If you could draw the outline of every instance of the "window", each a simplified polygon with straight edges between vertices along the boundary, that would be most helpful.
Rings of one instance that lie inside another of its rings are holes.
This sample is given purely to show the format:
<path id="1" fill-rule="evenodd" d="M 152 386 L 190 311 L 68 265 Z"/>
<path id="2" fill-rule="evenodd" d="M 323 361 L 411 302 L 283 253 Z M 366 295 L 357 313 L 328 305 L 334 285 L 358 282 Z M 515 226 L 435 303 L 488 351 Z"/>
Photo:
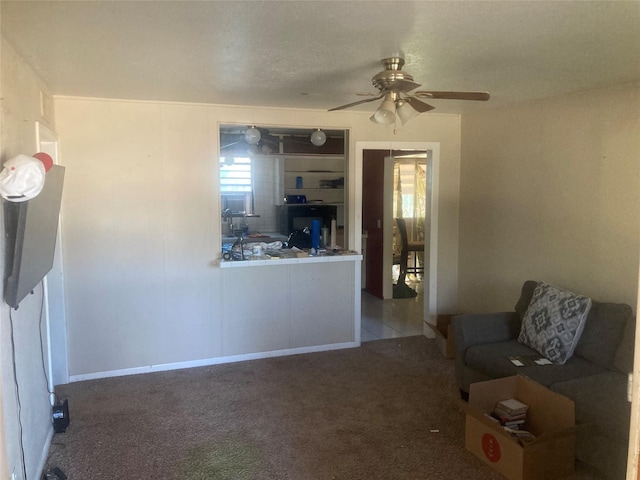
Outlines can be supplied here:
<path id="1" fill-rule="evenodd" d="M 221 194 L 252 193 L 252 170 L 251 159 L 247 157 L 221 157 Z"/>
<path id="2" fill-rule="evenodd" d="M 222 200 L 222 210 L 228 209 L 232 212 L 253 213 L 253 187 L 252 160 L 247 157 L 221 157 L 220 178 L 220 189 Z"/>

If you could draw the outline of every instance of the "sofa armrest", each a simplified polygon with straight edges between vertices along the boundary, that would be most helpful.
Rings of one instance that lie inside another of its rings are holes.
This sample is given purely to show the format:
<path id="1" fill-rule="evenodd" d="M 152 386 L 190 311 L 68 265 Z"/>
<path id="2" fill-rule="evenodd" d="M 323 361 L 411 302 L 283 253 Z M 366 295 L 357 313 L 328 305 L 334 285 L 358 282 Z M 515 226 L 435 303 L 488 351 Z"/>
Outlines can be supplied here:
<path id="1" fill-rule="evenodd" d="M 476 314 L 467 314 L 455 316 L 452 320 L 455 342 L 455 364 L 456 375 L 459 386 L 463 384 L 462 377 L 465 367 L 465 357 L 467 348 L 476 345 L 495 343 L 512 339 L 517 338 L 520 330 L 521 322 L 519 315 L 515 312 L 496 312 L 498 313 Z"/>

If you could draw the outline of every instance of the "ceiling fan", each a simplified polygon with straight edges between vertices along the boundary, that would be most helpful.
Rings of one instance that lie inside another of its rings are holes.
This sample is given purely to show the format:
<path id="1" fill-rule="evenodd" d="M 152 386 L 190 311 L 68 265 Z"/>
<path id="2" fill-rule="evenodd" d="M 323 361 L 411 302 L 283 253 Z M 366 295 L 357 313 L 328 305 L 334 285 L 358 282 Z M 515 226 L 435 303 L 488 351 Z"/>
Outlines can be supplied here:
<path id="1" fill-rule="evenodd" d="M 423 98 L 485 101 L 489 100 L 490 94 L 486 92 L 429 91 L 425 90 L 411 92 L 422 85 L 416 83 L 411 75 L 401 70 L 405 62 L 402 57 L 391 57 L 380 61 L 386 69 L 376 74 L 372 79 L 373 86 L 377 88 L 380 93 L 369 98 L 330 109 L 329 111 L 341 110 L 365 103 L 383 99 L 382 103 L 370 119 L 375 123 L 389 125 L 393 123 L 397 114 L 403 124 L 418 114 L 429 111 L 436 108 L 419 99 Z"/>

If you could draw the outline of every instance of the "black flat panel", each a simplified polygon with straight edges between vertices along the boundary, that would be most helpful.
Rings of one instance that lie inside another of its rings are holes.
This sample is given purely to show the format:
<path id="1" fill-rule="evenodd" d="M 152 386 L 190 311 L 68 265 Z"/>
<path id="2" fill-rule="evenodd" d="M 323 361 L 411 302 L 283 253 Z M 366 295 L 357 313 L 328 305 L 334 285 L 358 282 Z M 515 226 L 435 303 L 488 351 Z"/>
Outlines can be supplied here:
<path id="1" fill-rule="evenodd" d="M 64 177 L 64 167 L 54 166 L 46 173 L 44 189 L 33 199 L 23 202 L 4 201 L 7 275 L 4 294 L 6 303 L 16 309 L 25 296 L 34 289 L 52 268 L 55 248 Z"/>

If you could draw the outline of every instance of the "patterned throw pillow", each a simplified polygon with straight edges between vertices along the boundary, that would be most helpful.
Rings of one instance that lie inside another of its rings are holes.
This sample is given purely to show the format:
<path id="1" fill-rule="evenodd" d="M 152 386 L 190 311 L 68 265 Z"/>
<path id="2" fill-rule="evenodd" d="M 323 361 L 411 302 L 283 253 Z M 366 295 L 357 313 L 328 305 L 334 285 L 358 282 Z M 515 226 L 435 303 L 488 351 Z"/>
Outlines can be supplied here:
<path id="1" fill-rule="evenodd" d="M 554 286 L 540 282 L 534 291 L 532 299 L 523 319 L 518 341 L 534 349 L 556 364 L 563 364 L 572 356 L 583 330 L 591 305 L 591 299 L 586 297 L 562 290 Z"/>

